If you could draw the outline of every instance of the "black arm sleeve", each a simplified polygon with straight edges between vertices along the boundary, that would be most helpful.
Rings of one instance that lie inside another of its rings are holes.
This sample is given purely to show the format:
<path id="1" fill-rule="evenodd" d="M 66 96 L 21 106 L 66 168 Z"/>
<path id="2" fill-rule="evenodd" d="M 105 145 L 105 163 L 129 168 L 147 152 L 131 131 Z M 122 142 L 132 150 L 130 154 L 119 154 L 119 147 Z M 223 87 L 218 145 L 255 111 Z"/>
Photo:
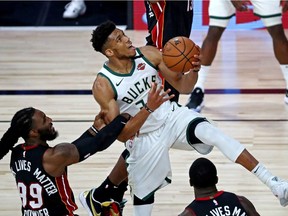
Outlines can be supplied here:
<path id="1" fill-rule="evenodd" d="M 73 144 L 75 145 L 78 150 L 80 156 L 79 161 L 82 161 L 86 159 L 90 156 L 94 154 L 99 151 L 105 150 L 107 148 L 116 140 L 118 136 L 121 132 L 125 125 L 128 120 L 123 116 L 122 115 L 118 115 L 113 121 L 99 131 L 94 137 L 86 131 L 83 135 L 72 143 Z"/>

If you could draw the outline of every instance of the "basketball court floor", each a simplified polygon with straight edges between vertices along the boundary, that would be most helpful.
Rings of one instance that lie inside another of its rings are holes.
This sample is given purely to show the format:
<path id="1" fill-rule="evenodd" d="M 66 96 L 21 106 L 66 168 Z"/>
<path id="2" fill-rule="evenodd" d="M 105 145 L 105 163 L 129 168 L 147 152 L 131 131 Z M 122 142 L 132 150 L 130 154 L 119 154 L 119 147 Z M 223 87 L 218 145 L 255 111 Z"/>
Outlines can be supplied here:
<path id="1" fill-rule="evenodd" d="M 99 110 L 99 106 L 94 100 L 91 94 L 91 87 L 97 73 L 106 59 L 94 50 L 89 42 L 93 27 L 80 27 L 76 29 L 60 28 L 44 28 L 0 29 L 0 136 L 8 129 L 10 120 L 15 112 L 22 108 L 32 106 L 42 110 L 54 120 L 54 125 L 61 135 L 56 140 L 51 142 L 52 146 L 61 142 L 71 142 L 92 124 L 95 115 Z M 210 119 L 220 128 L 228 134 L 238 140 L 259 160 L 274 174 L 288 180 L 288 105 L 284 104 L 285 83 L 281 72 L 272 50 L 272 43 L 268 34 L 264 29 L 254 31 L 226 31 L 220 43 L 217 55 L 206 83 L 205 106 L 202 113 Z M 239 165 L 232 163 L 215 148 L 210 154 L 205 156 L 213 161 L 217 165 L 219 180 L 218 189 L 230 191 L 245 196 L 252 201 L 261 216 L 287 216 L 288 208 L 281 207 L 278 201 L 265 185 Z M 173 172 L 172 184 L 162 189 L 157 193 L 153 214 L 159 216 L 177 216 L 194 198 L 193 191 L 188 182 L 188 170 L 192 162 L 201 155 L 195 152 L 189 152 L 171 149 L 170 154 Z M 98 186 L 107 176 L 124 148 L 124 144 L 116 141 L 110 148 L 93 156 L 79 164 L 69 167 L 69 177 L 79 209 L 75 212 L 82 216 L 88 215 L 78 200 L 79 193 L 87 189 Z M 15 182 L 9 168 L 9 161 L 10 153 L 0 161 L 0 192 L 1 196 L 0 209 L 0 215 L 7 216 L 20 215 L 21 205 Z M 127 30 L 127 34 L 136 46 L 141 46 L 145 44 L 146 31 L 137 31 Z M 194 30 L 191 38 L 200 46 L 207 32 Z M 132 201 L 128 190 L 125 197 L 128 201 L 124 211 L 124 215 L 132 215 Z M 182 95 L 180 101 L 184 106 L 189 95 Z"/>

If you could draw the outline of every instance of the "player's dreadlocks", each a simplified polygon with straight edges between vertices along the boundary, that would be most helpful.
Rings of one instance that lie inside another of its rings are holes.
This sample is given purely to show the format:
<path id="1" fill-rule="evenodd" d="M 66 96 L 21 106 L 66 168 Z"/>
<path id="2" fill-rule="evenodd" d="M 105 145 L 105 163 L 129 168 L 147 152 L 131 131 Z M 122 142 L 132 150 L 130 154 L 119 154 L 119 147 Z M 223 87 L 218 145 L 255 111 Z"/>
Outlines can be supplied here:
<path id="1" fill-rule="evenodd" d="M 35 108 L 31 107 L 27 108 L 25 108 L 20 110 L 13 116 L 10 127 L 5 133 L 1 139 L 0 142 L 0 160 L 9 152 L 18 141 L 19 138 L 21 137 L 25 140 L 28 136 L 32 126 L 32 118 L 35 112 Z"/>

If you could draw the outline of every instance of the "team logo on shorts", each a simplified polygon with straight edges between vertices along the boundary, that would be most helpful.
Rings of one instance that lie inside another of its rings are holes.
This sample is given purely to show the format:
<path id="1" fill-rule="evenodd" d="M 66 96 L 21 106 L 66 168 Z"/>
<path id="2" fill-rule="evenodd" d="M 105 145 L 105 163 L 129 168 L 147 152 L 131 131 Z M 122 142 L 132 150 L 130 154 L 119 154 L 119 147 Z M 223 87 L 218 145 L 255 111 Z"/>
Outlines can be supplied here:
<path id="1" fill-rule="evenodd" d="M 137 65 L 137 70 L 144 70 L 146 65 L 145 63 L 141 63 Z"/>

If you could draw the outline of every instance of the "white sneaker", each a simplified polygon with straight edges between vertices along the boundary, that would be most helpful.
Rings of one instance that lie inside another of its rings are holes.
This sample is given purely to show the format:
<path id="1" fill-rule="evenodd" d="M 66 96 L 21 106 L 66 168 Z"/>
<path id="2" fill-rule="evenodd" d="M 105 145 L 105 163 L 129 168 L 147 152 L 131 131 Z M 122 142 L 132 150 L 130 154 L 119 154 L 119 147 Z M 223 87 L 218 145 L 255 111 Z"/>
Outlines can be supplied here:
<path id="1" fill-rule="evenodd" d="M 280 200 L 280 204 L 284 207 L 288 205 L 288 182 L 280 179 L 279 178 L 275 176 L 270 180 L 269 185 L 271 186 L 271 190 L 274 195 Z"/>
<path id="2" fill-rule="evenodd" d="M 73 19 L 78 17 L 79 15 L 83 15 L 86 11 L 86 6 L 84 2 L 85 1 L 73 0 L 72 1 L 67 4 L 66 4 L 64 13 L 63 14 L 63 18 Z"/>

